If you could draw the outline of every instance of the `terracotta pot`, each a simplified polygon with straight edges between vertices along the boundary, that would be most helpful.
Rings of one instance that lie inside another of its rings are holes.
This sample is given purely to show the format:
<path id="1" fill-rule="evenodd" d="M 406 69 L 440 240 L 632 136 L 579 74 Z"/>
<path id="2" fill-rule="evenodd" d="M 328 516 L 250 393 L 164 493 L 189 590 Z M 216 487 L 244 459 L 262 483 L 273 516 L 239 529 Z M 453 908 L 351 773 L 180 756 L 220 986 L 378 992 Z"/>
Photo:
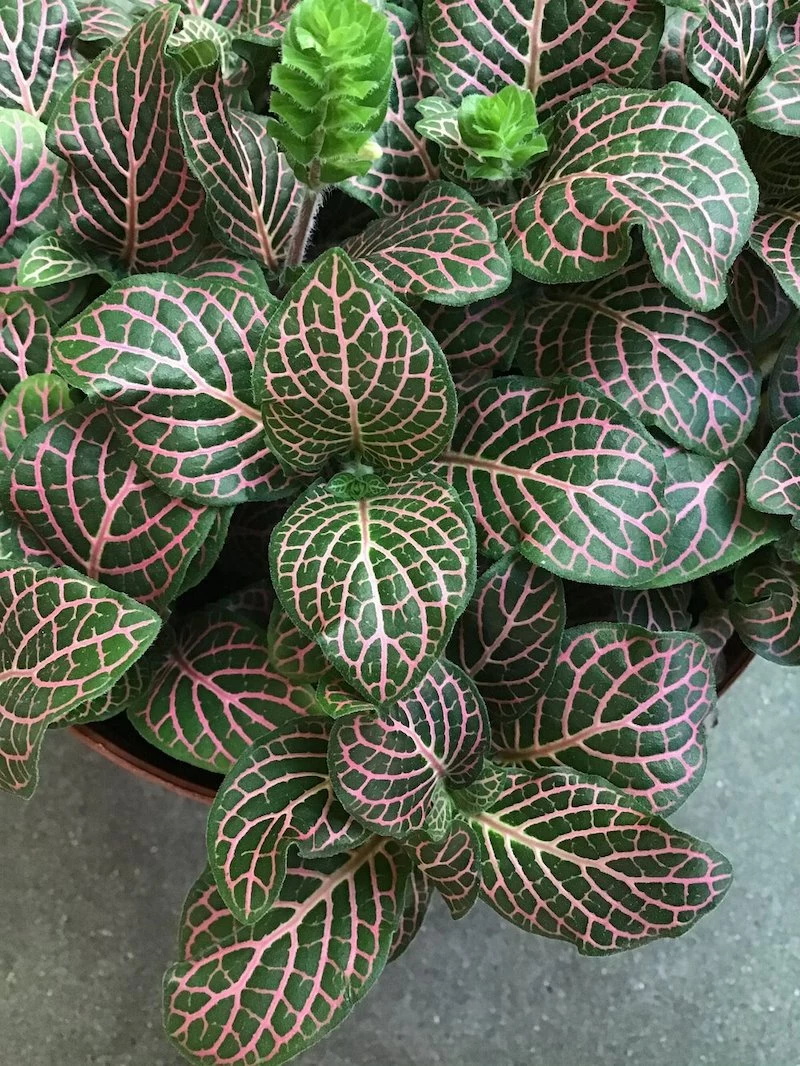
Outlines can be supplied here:
<path id="1" fill-rule="evenodd" d="M 83 726 L 73 727 L 72 732 L 91 748 L 118 765 L 140 776 L 202 803 L 210 804 L 222 780 L 221 776 L 177 760 L 163 753 L 148 743 L 136 732 L 123 715 L 104 722 Z M 755 657 L 735 637 L 726 647 L 728 673 L 719 688 L 720 695 L 729 689 Z"/>

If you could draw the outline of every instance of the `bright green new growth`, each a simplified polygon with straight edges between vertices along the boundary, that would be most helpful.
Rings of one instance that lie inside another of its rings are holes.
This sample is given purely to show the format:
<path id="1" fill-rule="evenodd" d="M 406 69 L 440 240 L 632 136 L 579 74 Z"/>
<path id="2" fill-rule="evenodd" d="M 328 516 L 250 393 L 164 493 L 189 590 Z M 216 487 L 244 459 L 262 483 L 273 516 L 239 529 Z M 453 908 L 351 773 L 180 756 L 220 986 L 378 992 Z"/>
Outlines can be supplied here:
<path id="1" fill-rule="evenodd" d="M 443 99 L 433 98 L 419 102 L 418 109 L 424 117 L 417 124 L 417 131 L 444 148 L 450 170 L 463 173 L 468 179 L 505 180 L 518 176 L 535 158 L 547 151 L 547 141 L 539 129 L 533 95 L 527 90 L 510 84 L 495 95 L 475 94 L 465 97 L 457 108 Z"/>
<path id="2" fill-rule="evenodd" d="M 313 190 L 367 173 L 381 152 L 370 138 L 384 122 L 392 73 L 392 44 L 386 17 L 363 0 L 303 0 L 292 12 L 283 40 L 281 62 L 273 67 L 271 110 L 277 117 L 270 120 L 268 130 L 284 151 L 295 174 Z"/>

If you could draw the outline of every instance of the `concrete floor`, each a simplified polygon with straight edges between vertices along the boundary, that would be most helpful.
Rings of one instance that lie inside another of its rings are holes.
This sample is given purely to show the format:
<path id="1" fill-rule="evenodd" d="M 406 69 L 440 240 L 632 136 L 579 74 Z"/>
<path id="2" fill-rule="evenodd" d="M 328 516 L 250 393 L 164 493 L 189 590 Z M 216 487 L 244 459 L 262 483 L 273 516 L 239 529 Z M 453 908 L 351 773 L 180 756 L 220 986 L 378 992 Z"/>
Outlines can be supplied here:
<path id="1" fill-rule="evenodd" d="M 437 906 L 421 935 L 341 1029 L 299 1061 L 313 1066 L 625 1066 L 800 1066 L 800 786 L 800 675 L 758 663 L 723 701 L 720 726 L 712 732 L 710 764 L 704 783 L 674 821 L 713 842 L 733 860 L 737 878 L 725 904 L 685 937 L 610 959 L 581 959 L 570 947 L 523 935 L 481 905 L 457 925 Z M 158 995 L 161 972 L 170 958 L 181 900 L 202 862 L 204 812 L 196 806 L 126 774 L 87 750 L 68 734 L 56 732 L 47 739 L 40 791 L 29 804 L 2 797 L 0 821 L 0 1065 L 5 1066 L 178 1066 L 180 1059 L 161 1040 Z"/>

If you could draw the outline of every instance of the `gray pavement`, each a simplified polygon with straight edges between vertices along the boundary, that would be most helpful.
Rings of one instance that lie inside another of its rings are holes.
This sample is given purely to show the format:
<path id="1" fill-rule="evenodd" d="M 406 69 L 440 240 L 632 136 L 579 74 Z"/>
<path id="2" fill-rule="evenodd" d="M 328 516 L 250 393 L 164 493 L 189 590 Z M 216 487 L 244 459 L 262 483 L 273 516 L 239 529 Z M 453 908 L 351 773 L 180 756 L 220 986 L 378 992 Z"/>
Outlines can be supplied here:
<path id="1" fill-rule="evenodd" d="M 733 860 L 737 878 L 725 903 L 685 937 L 608 959 L 581 959 L 570 947 L 524 935 L 481 905 L 459 924 L 436 906 L 414 946 L 384 974 L 374 991 L 334 1035 L 297 1061 L 312 1066 L 625 1066 L 800 1066 L 800 674 L 757 663 L 723 700 L 720 724 L 711 734 L 706 780 L 673 821 L 712 842 Z M 0 1066 L 178 1066 L 180 1061 L 160 1034 L 159 989 L 161 971 L 170 959 L 181 900 L 202 862 L 204 811 L 192 803 L 136 779 L 87 750 L 65 732 L 48 736 L 39 793 L 27 804 L 5 797 L 0 800 Z"/>

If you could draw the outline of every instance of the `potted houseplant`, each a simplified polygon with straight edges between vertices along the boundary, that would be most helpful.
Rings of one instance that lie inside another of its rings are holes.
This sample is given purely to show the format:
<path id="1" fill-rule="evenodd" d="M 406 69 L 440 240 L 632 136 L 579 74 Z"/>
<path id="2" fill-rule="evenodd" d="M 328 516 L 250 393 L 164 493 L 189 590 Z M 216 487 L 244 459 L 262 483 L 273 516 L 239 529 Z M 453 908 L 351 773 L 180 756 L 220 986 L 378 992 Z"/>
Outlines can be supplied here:
<path id="1" fill-rule="evenodd" d="M 584 954 L 605 954 L 685 932 L 725 895 L 732 871 L 722 854 L 667 821 L 701 780 L 717 685 L 733 675 L 743 647 L 784 665 L 800 664 L 800 315 L 800 6 L 792 3 L 662 7 L 647 0 L 588 4 L 580 19 L 559 0 L 517 6 L 473 0 L 314 0 L 186 5 L 120 0 L 0 0 L 0 760 L 0 786 L 29 797 L 47 729 L 68 725 L 211 798 L 207 862 L 181 916 L 180 956 L 165 977 L 165 1031 L 191 1062 L 246 1066 L 292 1059 L 339 1023 L 417 932 L 435 892 L 458 919 L 479 899 L 523 929 L 572 942 Z"/>

